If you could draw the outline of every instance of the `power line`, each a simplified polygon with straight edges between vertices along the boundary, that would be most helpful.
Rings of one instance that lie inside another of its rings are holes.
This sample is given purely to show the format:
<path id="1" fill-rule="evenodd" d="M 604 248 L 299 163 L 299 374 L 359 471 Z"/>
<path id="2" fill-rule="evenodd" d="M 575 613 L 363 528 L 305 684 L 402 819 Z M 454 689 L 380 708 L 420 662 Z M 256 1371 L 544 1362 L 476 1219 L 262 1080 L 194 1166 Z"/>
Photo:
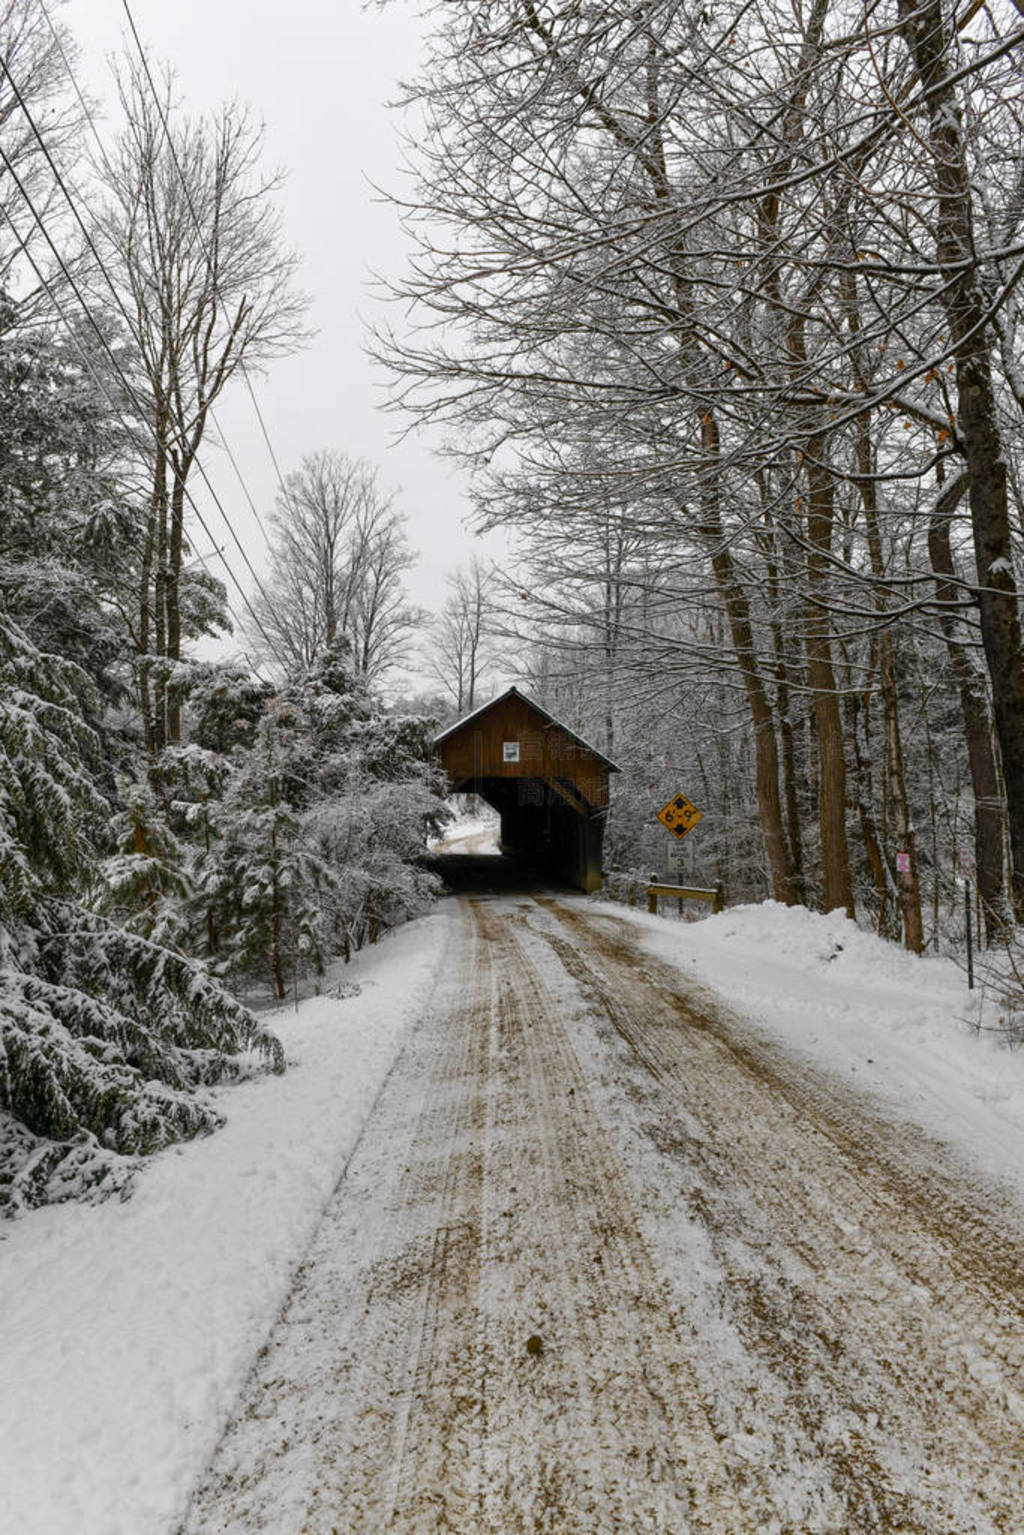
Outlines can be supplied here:
<path id="1" fill-rule="evenodd" d="M 0 142 L 0 158 L 24 200 L 66 281 L 110 361 L 128 396 L 138 405 L 134 389 L 124 372 L 105 335 L 92 313 L 87 302 L 52 239 L 40 214 L 4 148 Z M 37 278 L 67 326 L 73 342 L 111 407 L 116 410 L 102 381 L 95 372 L 48 280 L 29 249 L 26 241 L 5 211 L 9 226 Z M 231 566 L 217 543 L 190 490 L 185 485 L 184 493 L 204 532 L 210 540 L 249 613 L 279 665 L 283 664 L 272 641 Z M 129 426 L 129 434 L 138 449 L 139 445 Z M 127 425 L 122 412 L 116 411 L 123 425 Z M 7 68 L 0 57 L 0 67 Z M 146 420 L 144 412 L 140 411 L 141 419 Z M 272 604 L 267 605 L 273 615 Z M 155 430 L 152 437 L 157 442 Z"/>
<path id="2" fill-rule="evenodd" d="M 22 251 L 32 268 L 41 286 L 47 294 L 56 312 L 63 321 L 73 346 L 112 412 L 119 420 L 138 450 L 140 445 L 129 422 L 118 405 L 112 400 L 102 375 L 97 372 L 89 355 L 79 340 L 74 327 L 62 304 L 29 249 L 6 209 L 1 209 Z M 218 556 L 241 595 L 253 618 L 267 642 L 271 643 L 257 615 L 249 605 L 245 594 L 226 559 L 220 545 L 212 541 L 212 534 L 195 506 L 190 493 L 186 489 L 186 494 L 204 530 L 211 539 L 213 552 Z M 196 558 L 213 581 L 217 579 L 203 554 L 196 549 Z M 104 342 L 105 348 L 127 389 L 131 388 L 110 349 Z M 238 625 L 239 619 L 229 600 L 225 598 L 228 616 Z M 260 672 L 245 652 L 244 653 L 258 676 Z M 53 250 L 53 244 L 44 230 L 44 236 Z M 87 311 L 87 317 L 96 329 L 93 317 Z M 281 665 L 280 657 L 274 652 L 276 658 Z M 32 209 L 34 215 L 38 218 L 36 211 Z"/>
<path id="3" fill-rule="evenodd" d="M 103 276 L 128 329 L 132 335 L 132 319 L 79 211 L 72 195 L 41 134 L 4 58 L 0 55 L 0 66 L 64 197 L 95 261 Z M 271 614 L 277 623 L 281 621 L 231 522 L 201 460 L 195 455 L 194 462 L 240 554 Z M 65 276 L 69 281 L 82 307 L 87 310 L 87 305 L 48 233 L 42 218 L 5 152 L 0 148 L 4 161 Z M 99 327 L 89 312 L 89 317 L 136 404 L 138 399 L 113 356 Z M 208 534 L 212 538 L 187 487 L 183 486 L 184 492 Z M 182 437 L 186 436 L 184 422 L 180 417 L 175 424 Z M 235 584 L 242 588 L 231 571 Z"/>
<path id="4" fill-rule="evenodd" d="M 213 265 L 188 184 L 181 167 L 169 128 L 131 12 L 126 5 L 126 12 L 173 161 L 208 267 L 212 270 Z M 109 168 L 110 161 L 90 107 L 79 85 L 73 66 L 50 14 L 46 0 L 40 0 L 41 7 L 84 116 L 88 124 L 105 168 Z M 215 409 L 211 406 L 210 415 L 243 493 L 268 547 L 271 541 L 270 535 L 232 449 L 220 424 Z M 283 485 L 283 476 L 244 361 L 240 359 L 238 367 L 246 386 L 279 483 Z"/>
<path id="5" fill-rule="evenodd" d="M 132 334 L 132 319 L 87 227 L 79 213 L 74 199 L 42 136 L 36 123 L 4 59 L 0 56 L 0 66 L 10 85 L 17 101 L 47 162 L 95 261 L 105 280 L 130 334 Z M 258 589 L 272 611 L 272 604 L 212 484 L 201 460 L 196 455 L 194 462 L 243 559 Z M 262 529 L 262 523 L 233 455 L 228 448 L 228 453 Z M 184 420 L 179 417 L 175 424 L 183 439 L 186 435 Z M 42 228 L 41 220 L 33 207 L 33 212 Z M 100 145 L 105 164 L 109 162 Z M 93 123 L 94 135 L 99 139 Z M 79 90 L 79 101 L 83 100 Z M 67 58 L 62 49 L 62 57 Z"/>
<path id="6" fill-rule="evenodd" d="M 194 206 L 190 188 L 183 172 L 170 128 L 168 117 L 156 88 L 145 51 L 128 0 L 121 0 L 149 87 L 152 98 L 163 127 L 166 143 L 183 190 L 188 208 L 208 266 L 212 269 L 213 265 L 203 229 Z M 239 369 L 246 384 L 279 484 L 283 485 L 283 476 L 244 361 L 239 360 Z M 269 536 L 251 497 L 247 497 L 269 544 Z"/>
<path id="7" fill-rule="evenodd" d="M 52 19 L 46 0 L 38 0 L 54 42 L 60 54 L 66 72 L 74 90 L 81 110 L 92 132 L 104 163 L 108 163 L 106 153 L 89 106 L 80 88 L 61 36 Z"/>
<path id="8" fill-rule="evenodd" d="M 240 364 L 240 369 L 249 394 L 270 457 L 280 486 L 284 485 L 284 477 L 267 428 L 266 423 L 251 381 L 249 373 L 244 364 Z"/>

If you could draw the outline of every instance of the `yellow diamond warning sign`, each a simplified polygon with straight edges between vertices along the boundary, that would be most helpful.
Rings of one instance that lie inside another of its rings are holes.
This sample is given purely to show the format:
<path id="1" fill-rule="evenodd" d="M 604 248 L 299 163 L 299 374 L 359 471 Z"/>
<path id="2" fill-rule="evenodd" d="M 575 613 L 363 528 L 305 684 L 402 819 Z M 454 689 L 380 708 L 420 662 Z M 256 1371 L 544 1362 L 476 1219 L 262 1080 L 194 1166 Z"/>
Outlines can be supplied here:
<path id="1" fill-rule="evenodd" d="M 657 818 L 678 838 L 682 840 L 702 817 L 702 812 L 680 793 L 671 799 L 657 814 Z"/>

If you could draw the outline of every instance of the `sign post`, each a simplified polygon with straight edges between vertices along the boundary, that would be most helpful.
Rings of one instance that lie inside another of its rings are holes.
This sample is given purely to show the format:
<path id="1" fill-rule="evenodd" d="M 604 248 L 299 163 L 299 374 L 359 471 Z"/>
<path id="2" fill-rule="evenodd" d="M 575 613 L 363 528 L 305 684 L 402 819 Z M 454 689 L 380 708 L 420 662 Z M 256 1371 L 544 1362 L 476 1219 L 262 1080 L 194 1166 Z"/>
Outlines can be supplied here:
<path id="1" fill-rule="evenodd" d="M 970 882 L 965 878 L 964 883 L 965 905 L 966 941 L 967 953 L 968 988 L 973 990 L 974 980 L 972 924 L 971 899 L 971 889 Z"/>

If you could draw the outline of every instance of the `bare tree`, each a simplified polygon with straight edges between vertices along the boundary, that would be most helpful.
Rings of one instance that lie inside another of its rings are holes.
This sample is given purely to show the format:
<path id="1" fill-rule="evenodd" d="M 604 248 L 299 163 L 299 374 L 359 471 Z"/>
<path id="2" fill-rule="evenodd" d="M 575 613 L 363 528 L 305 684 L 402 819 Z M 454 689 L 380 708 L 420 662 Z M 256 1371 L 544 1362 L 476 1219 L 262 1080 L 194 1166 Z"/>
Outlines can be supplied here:
<path id="1" fill-rule="evenodd" d="M 479 686 L 496 659 L 495 598 L 493 574 L 475 555 L 467 565 L 458 569 L 447 578 L 449 593 L 431 627 L 428 665 L 431 673 L 442 685 L 460 715 L 477 707 Z"/>
<path id="2" fill-rule="evenodd" d="M 672 539 L 672 580 L 651 587 L 659 616 L 672 593 L 679 613 L 629 653 L 649 668 L 660 632 L 683 655 L 687 605 L 715 602 L 726 623 L 715 679 L 746 693 L 765 858 L 780 899 L 810 895 L 851 912 L 866 853 L 880 910 L 895 896 L 909 947 L 923 944 L 913 793 L 905 673 L 920 644 L 943 666 L 952 603 L 959 642 L 983 645 L 1011 826 L 1024 814 L 1022 657 L 1004 434 L 1000 430 L 1000 366 L 1017 393 L 1011 324 L 993 330 L 1024 270 L 1019 258 L 1021 116 L 1013 59 L 1024 32 L 1003 9 L 971 7 L 959 16 L 942 0 L 889 0 L 866 16 L 844 0 L 816 0 L 795 9 L 770 0 L 696 14 L 672 0 L 591 5 L 572 0 L 469 0 L 441 12 L 429 73 L 418 94 L 434 129 L 413 152 L 420 174 L 412 232 L 423 241 L 400 296 L 425 318 L 422 329 L 381 342 L 400 378 L 399 403 L 453 428 L 458 449 L 481 470 L 483 520 L 518 525 L 529 501 L 572 548 L 591 507 L 614 499 L 654 545 Z M 927 549 L 934 475 L 959 457 L 967 466 L 966 517 L 950 523 L 951 556 Z M 865 846 L 850 843 L 852 785 Z M 1012 833 L 1018 887 L 1024 862 L 1018 829 Z M 595 580 L 580 560 L 577 592 Z M 804 812 L 813 794 L 819 808 L 815 829 Z"/>
<path id="3" fill-rule="evenodd" d="M 264 132 L 247 108 L 232 101 L 207 118 L 182 118 L 178 112 L 172 72 L 164 71 L 156 94 L 150 70 L 132 58 L 117 79 L 125 124 L 113 155 L 96 168 L 105 197 L 97 218 L 95 239 L 106 273 L 97 275 L 97 297 L 103 299 L 115 325 L 127 331 L 134 358 L 128 407 L 137 418 L 148 465 L 149 492 L 139 552 L 137 645 L 140 697 L 150 751 L 180 739 L 180 710 L 176 689 L 165 684 L 166 668 L 151 669 L 152 657 L 174 664 L 181 659 L 187 492 L 215 403 L 240 367 L 257 367 L 301 343 L 305 300 L 294 286 L 298 257 L 286 246 L 275 200 L 282 176 L 260 169 Z"/>
<path id="4" fill-rule="evenodd" d="M 898 1 L 900 24 L 921 96 L 935 189 L 932 225 L 935 270 L 941 278 L 941 303 L 948 324 L 957 388 L 957 426 L 965 466 L 977 579 L 976 593 L 982 638 L 992 690 L 994 720 L 1002 758 L 1013 860 L 1012 893 L 1016 921 L 1024 921 L 1024 654 L 1008 504 L 1007 473 L 994 374 L 997 337 L 991 323 L 991 301 L 975 233 L 974 202 L 963 122 L 963 103 L 957 86 L 956 27 L 952 9 L 939 0 Z"/>
<path id="5" fill-rule="evenodd" d="M 0 289 L 7 289 L 22 252 L 37 244 L 40 259 L 47 256 L 38 221 L 28 206 L 28 197 L 48 229 L 55 230 L 68 222 L 68 210 L 49 161 L 67 175 L 80 150 L 83 116 L 80 105 L 70 94 L 67 66 L 75 57 L 77 49 L 65 27 L 48 15 L 40 0 L 0 0 L 0 184 Z"/>
<path id="6" fill-rule="evenodd" d="M 306 669 L 324 648 L 342 636 L 349 642 L 356 667 L 368 678 L 376 680 L 404 659 L 419 615 L 408 603 L 403 576 L 414 560 L 393 494 L 381 489 L 373 466 L 337 451 L 323 449 L 304 458 L 299 469 L 286 477 L 271 518 L 272 542 L 268 576 L 253 604 L 257 620 L 246 627 L 254 650 L 270 664 L 283 664 L 293 675 Z"/>

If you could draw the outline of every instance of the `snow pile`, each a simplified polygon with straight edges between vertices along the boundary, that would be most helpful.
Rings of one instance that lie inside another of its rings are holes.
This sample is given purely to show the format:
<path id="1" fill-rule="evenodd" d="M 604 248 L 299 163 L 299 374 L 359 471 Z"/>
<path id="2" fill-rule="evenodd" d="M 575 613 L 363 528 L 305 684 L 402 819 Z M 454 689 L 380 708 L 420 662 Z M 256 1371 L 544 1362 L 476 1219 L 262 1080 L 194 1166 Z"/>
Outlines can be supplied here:
<path id="1" fill-rule="evenodd" d="M 220 1095 L 228 1126 L 213 1138 L 163 1152 L 140 1174 L 133 1199 L 96 1208 L 68 1205 L 39 1209 L 0 1229 L 0 1523 L 0 1530 L 29 1535 L 150 1535 L 171 1530 L 209 1457 L 256 1348 L 269 1330 L 301 1258 L 411 1022 L 423 1010 L 443 960 L 455 910 L 450 904 L 358 956 L 343 976 L 362 985 L 362 995 L 343 1000 L 322 996 L 266 1018 L 285 1046 L 290 1068 L 285 1075 L 236 1086 Z"/>
<path id="2" fill-rule="evenodd" d="M 608 908 L 639 926 L 648 951 L 679 966 L 769 1033 L 886 1100 L 903 1115 L 962 1148 L 977 1165 L 1024 1188 L 1024 1051 L 1011 1051 L 999 1034 L 977 1031 L 981 993 L 968 991 L 965 974 L 949 959 L 916 956 L 859 928 L 839 910 L 825 915 L 772 902 L 736 907 L 698 922 L 682 922 L 618 907 Z"/>

